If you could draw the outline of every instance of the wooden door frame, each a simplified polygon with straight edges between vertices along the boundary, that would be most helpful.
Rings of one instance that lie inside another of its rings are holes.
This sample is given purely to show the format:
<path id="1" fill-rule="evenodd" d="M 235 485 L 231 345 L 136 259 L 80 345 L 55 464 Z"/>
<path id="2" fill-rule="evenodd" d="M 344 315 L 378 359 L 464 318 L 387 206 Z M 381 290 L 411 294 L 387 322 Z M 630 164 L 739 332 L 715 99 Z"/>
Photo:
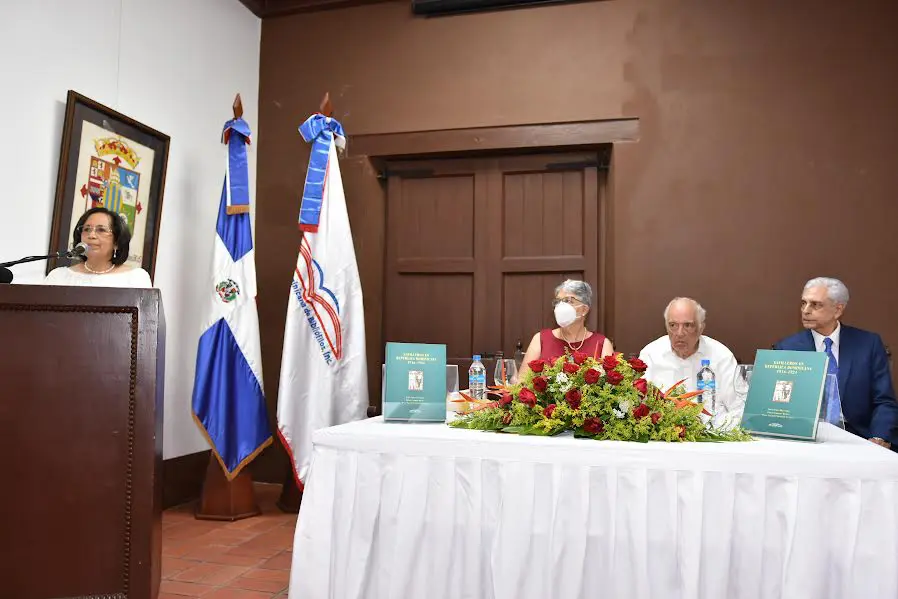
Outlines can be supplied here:
<path id="1" fill-rule="evenodd" d="M 579 149 L 594 149 L 604 145 L 625 142 L 639 141 L 639 118 L 623 118 L 619 119 L 505 126 L 355 135 L 351 137 L 347 150 L 350 155 L 362 155 L 374 159 L 420 157 L 437 157 L 453 154 L 493 153 L 511 151 L 538 150 L 542 152 L 567 151 Z"/>
<path id="2" fill-rule="evenodd" d="M 419 131 L 353 135 L 349 138 L 346 158 L 364 157 L 379 172 L 388 160 L 419 159 L 433 159 L 466 156 L 493 155 L 508 153 L 565 153 L 579 151 L 597 151 L 614 144 L 640 141 L 640 122 L 637 117 L 616 119 Z M 612 150 L 608 171 L 603 185 L 598 186 L 599 233 L 598 262 L 599 279 L 596 283 L 596 299 L 599 303 L 595 324 L 611 339 L 614 335 L 613 274 L 613 227 L 609 224 L 613 221 L 614 157 Z M 386 207 L 387 181 L 382 181 L 381 189 L 383 196 L 379 206 Z M 379 344 L 382 352 L 383 330 L 382 313 L 379 318 Z M 385 282 L 381 281 L 379 303 L 382 309 Z M 385 243 L 385 219 L 379 239 Z M 379 406 L 372 406 L 370 413 L 377 413 Z M 380 275 L 387 275 L 383 267 Z"/>

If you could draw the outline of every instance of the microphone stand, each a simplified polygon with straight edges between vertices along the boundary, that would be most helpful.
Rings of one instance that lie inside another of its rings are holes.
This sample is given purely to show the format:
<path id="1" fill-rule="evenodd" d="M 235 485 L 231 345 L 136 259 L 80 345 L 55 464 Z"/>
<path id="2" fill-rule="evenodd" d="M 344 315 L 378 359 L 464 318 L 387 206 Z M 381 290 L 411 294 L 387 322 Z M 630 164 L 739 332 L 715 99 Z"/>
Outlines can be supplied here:
<path id="1" fill-rule="evenodd" d="M 7 282 L 5 274 L 8 273 L 8 282 L 11 282 L 13 278 L 12 274 L 8 267 L 17 265 L 19 264 L 55 258 L 73 258 L 74 256 L 73 252 L 69 251 L 62 251 L 46 255 L 30 256 L 12 261 L 0 263 L 0 282 Z"/>
<path id="2" fill-rule="evenodd" d="M 0 268 L 4 268 L 30 262 L 54 258 L 72 258 L 71 252 L 63 251 L 51 254 L 35 256 L 30 256 L 22 258 L 18 260 L 0 263 Z"/>

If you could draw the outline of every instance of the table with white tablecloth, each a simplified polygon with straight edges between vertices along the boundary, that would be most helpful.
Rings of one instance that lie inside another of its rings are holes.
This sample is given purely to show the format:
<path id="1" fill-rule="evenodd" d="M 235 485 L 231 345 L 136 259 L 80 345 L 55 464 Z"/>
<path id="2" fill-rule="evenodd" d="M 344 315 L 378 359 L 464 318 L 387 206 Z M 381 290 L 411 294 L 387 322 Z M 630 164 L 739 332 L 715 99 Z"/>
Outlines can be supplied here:
<path id="1" fill-rule="evenodd" d="M 440 424 L 386 423 L 378 417 L 315 432 L 314 451 L 296 531 L 290 587 L 290 599 L 570 599 L 601 597 L 627 599 L 761 599 L 898 599 L 898 455 L 828 424 L 821 424 L 817 443 L 764 439 L 739 443 L 632 443 L 576 439 L 571 436 L 531 437 L 456 429 Z"/>

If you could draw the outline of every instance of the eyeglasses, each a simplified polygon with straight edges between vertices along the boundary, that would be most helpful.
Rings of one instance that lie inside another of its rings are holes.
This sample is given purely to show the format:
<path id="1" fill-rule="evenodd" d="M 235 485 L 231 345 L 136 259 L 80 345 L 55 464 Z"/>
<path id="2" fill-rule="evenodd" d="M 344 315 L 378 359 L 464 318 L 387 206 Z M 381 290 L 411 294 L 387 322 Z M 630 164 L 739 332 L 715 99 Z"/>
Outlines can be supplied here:
<path id="1" fill-rule="evenodd" d="M 815 301 L 801 300 L 801 310 L 804 311 L 808 309 L 811 311 L 817 311 L 822 309 L 828 305 L 823 302 Z"/>
<path id="2" fill-rule="evenodd" d="M 552 302 L 552 306 L 555 307 L 560 303 L 565 303 L 571 305 L 582 303 L 574 297 L 568 296 L 570 297 L 559 298 L 555 298 Z"/>
<path id="3" fill-rule="evenodd" d="M 690 333 L 695 331 L 697 327 L 695 322 L 686 322 L 682 323 L 676 322 L 668 322 L 667 325 L 668 330 L 672 332 L 682 329 Z"/>
<path id="4" fill-rule="evenodd" d="M 100 225 L 94 226 L 87 225 L 79 228 L 80 235 L 89 235 L 92 233 L 96 233 L 97 236 L 104 236 L 112 234 L 112 230 L 105 226 Z"/>

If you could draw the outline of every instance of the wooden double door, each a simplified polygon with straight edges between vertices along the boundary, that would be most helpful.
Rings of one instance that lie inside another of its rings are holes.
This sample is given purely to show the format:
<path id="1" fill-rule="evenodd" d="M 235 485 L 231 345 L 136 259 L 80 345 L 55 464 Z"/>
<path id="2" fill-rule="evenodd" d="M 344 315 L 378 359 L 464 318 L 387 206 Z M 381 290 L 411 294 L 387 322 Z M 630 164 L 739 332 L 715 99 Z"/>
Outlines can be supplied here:
<path id="1" fill-rule="evenodd" d="M 466 386 L 468 369 L 473 354 L 493 354 L 498 351 L 511 358 L 519 341 L 525 349 L 533 334 L 542 328 L 555 326 L 551 303 L 554 286 L 568 278 L 587 280 L 594 288 L 594 303 L 587 325 L 594 330 L 604 328 L 603 238 L 605 173 L 595 153 L 582 153 L 396 162 L 388 164 L 388 185 L 385 269 L 385 295 L 383 329 L 385 341 L 446 344 L 448 363 L 458 365 L 462 387 Z M 492 382 L 491 362 L 487 359 L 488 381 Z"/>

